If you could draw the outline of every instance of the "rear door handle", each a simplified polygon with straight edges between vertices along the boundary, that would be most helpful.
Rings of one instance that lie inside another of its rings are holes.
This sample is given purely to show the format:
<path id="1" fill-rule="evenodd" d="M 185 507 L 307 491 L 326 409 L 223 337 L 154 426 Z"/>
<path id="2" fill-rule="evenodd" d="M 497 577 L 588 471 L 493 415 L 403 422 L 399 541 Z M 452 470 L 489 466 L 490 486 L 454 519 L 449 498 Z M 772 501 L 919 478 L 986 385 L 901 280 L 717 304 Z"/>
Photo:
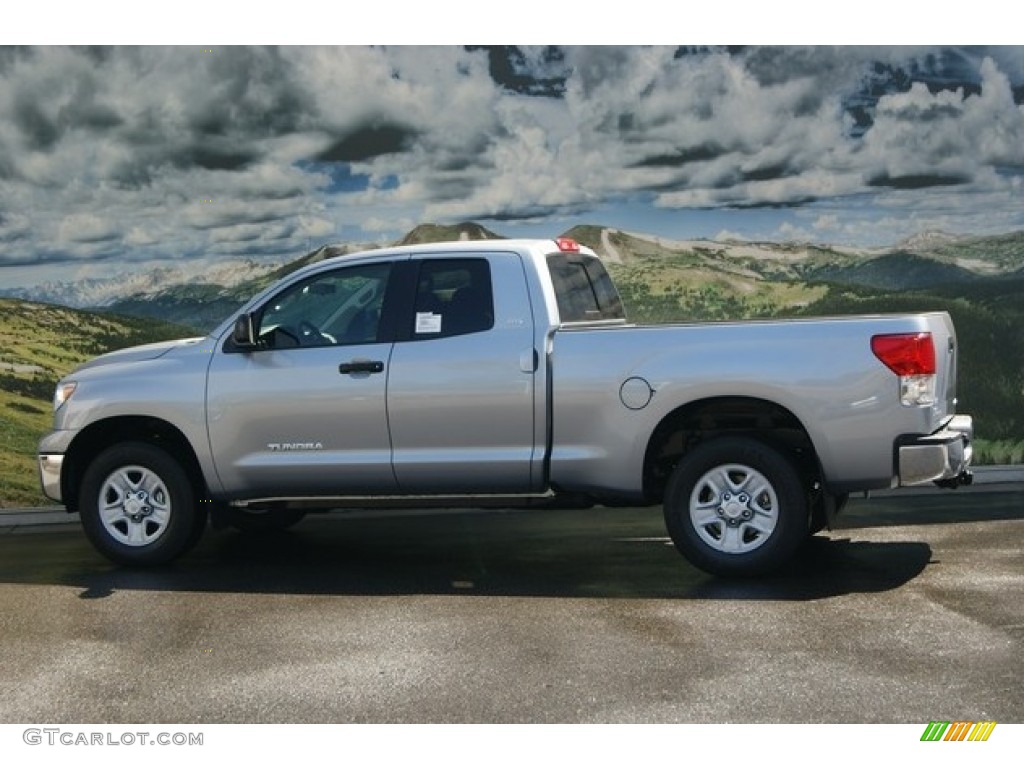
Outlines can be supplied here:
<path id="1" fill-rule="evenodd" d="M 353 360 L 339 365 L 339 373 L 343 374 L 364 373 L 381 373 L 385 370 L 383 361 L 360 360 Z"/>

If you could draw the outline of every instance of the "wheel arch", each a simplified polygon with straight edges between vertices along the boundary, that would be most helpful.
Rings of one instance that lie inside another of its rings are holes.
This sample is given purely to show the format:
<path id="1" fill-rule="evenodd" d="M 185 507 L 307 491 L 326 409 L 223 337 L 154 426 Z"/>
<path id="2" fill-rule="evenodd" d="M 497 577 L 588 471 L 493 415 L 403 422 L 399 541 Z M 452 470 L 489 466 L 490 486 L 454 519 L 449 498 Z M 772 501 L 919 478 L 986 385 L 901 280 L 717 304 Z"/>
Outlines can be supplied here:
<path id="1" fill-rule="evenodd" d="M 643 471 L 643 489 L 645 498 L 654 503 L 662 501 L 669 477 L 682 458 L 695 447 L 706 440 L 723 435 L 742 435 L 758 439 L 780 450 L 792 459 L 799 473 L 809 484 L 820 483 L 823 477 L 822 467 L 809 432 L 797 416 L 785 407 L 769 400 L 743 396 L 723 396 L 702 399 L 685 404 L 668 413 L 653 430 L 645 452 Z"/>
<path id="2" fill-rule="evenodd" d="M 100 420 L 88 426 L 78 434 L 65 453 L 61 482 L 62 497 L 68 510 L 75 511 L 79 506 L 79 491 L 83 476 L 90 462 L 103 451 L 117 444 L 130 441 L 144 442 L 163 449 L 180 462 L 197 493 L 202 493 L 207 485 L 194 449 L 184 434 L 171 423 L 154 417 L 140 416 L 121 416 Z"/>

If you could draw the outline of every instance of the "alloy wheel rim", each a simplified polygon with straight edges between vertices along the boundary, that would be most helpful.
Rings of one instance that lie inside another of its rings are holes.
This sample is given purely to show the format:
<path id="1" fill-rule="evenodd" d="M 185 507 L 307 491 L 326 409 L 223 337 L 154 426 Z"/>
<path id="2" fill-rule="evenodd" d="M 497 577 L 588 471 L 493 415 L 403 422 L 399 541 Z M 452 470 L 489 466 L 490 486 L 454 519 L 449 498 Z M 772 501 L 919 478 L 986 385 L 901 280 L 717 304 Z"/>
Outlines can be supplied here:
<path id="1" fill-rule="evenodd" d="M 768 540 L 778 523 L 779 504 L 777 495 L 770 481 L 756 469 L 742 464 L 725 464 L 713 468 L 704 473 L 695 484 L 689 500 L 689 514 L 694 530 L 703 543 L 718 552 L 730 555 L 746 554 L 759 548 Z"/>
<path id="2" fill-rule="evenodd" d="M 101 485 L 98 500 L 99 517 L 105 531 L 117 542 L 130 547 L 142 547 L 153 543 L 165 532 L 171 518 L 172 510 L 170 494 L 164 481 L 153 471 L 143 466 L 131 465 L 119 468 L 110 474 Z"/>

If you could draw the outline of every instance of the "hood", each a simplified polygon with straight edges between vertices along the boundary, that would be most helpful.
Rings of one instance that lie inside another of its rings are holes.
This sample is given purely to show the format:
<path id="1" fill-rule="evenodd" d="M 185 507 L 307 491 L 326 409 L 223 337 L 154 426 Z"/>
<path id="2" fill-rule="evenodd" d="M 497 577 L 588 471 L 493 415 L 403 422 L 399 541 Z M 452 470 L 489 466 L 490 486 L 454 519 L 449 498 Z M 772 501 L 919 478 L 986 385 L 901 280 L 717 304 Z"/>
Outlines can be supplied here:
<path id="1" fill-rule="evenodd" d="M 91 368 L 117 363 L 127 363 L 155 359 L 164 355 L 172 350 L 186 346 L 190 346 L 202 341 L 204 337 L 196 337 L 184 339 L 146 344 L 127 348 L 107 353 L 87 361 L 76 368 L 75 373 Z"/>

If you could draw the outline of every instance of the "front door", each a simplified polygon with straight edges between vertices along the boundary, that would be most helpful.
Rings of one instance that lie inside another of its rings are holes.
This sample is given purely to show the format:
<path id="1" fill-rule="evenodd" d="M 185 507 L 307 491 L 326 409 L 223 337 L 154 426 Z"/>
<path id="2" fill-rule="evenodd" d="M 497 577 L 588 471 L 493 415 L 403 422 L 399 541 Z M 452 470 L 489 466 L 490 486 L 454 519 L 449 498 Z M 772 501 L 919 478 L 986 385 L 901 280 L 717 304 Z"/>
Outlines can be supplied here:
<path id="1" fill-rule="evenodd" d="M 253 314 L 260 345 L 256 350 L 232 350 L 230 343 L 216 353 L 210 369 L 207 398 L 210 444 L 225 492 L 235 497 L 322 496 L 396 492 L 397 487 L 391 465 L 391 449 L 386 410 L 386 383 L 393 344 L 380 329 L 393 264 L 388 262 L 334 268 L 283 288 Z"/>

